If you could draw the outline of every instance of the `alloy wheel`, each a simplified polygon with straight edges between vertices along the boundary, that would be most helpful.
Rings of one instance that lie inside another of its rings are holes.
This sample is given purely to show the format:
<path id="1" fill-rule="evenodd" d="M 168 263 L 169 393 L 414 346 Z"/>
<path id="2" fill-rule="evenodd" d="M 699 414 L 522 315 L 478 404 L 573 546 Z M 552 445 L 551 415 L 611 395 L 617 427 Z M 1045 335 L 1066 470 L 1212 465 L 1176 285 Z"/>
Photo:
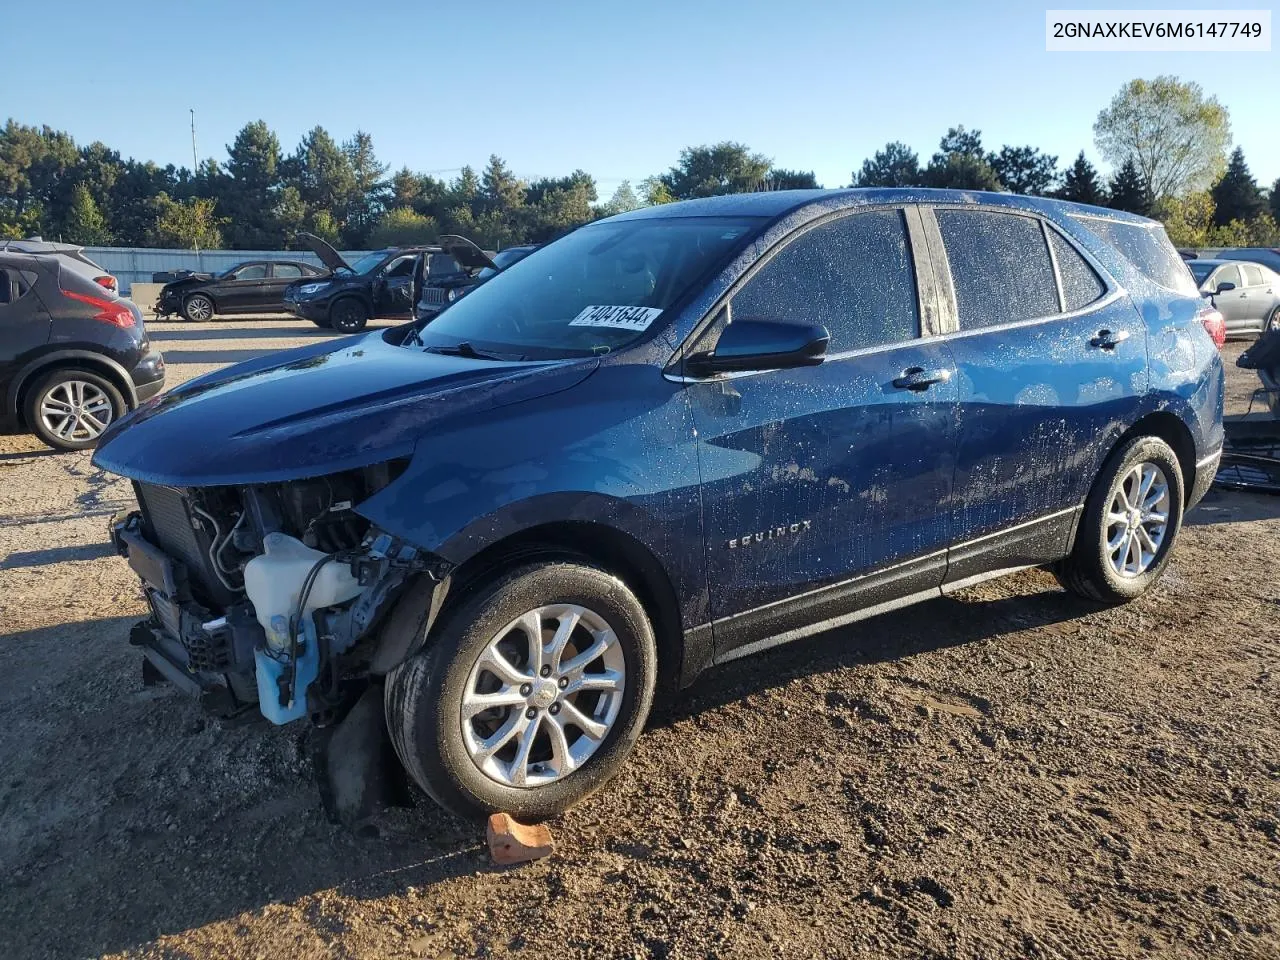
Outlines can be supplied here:
<path id="1" fill-rule="evenodd" d="M 82 442 L 97 439 L 115 417 L 112 402 L 108 395 L 95 384 L 80 380 L 66 380 L 54 384 L 39 401 L 39 414 L 45 428 L 60 439 L 70 442 Z"/>
<path id="2" fill-rule="evenodd" d="M 213 306 L 211 301 L 203 296 L 197 295 L 190 298 L 187 302 L 185 311 L 189 320 L 196 322 L 206 322 L 213 316 Z"/>
<path id="3" fill-rule="evenodd" d="M 598 613 L 577 604 L 558 604 L 539 607 L 510 622 L 492 638 L 471 670 L 465 686 L 459 716 L 463 740 L 470 759 L 485 776 L 507 787 L 532 788 L 556 782 L 585 764 L 606 739 L 618 717 L 626 686 L 625 658 L 616 633 Z"/>
<path id="4" fill-rule="evenodd" d="M 1151 567 L 1165 539 L 1168 525 L 1170 501 L 1170 485 L 1160 465 L 1144 461 L 1137 464 L 1125 473 L 1115 488 L 1105 518 L 1108 558 L 1115 572 L 1123 577 L 1131 578 L 1139 576 Z"/>

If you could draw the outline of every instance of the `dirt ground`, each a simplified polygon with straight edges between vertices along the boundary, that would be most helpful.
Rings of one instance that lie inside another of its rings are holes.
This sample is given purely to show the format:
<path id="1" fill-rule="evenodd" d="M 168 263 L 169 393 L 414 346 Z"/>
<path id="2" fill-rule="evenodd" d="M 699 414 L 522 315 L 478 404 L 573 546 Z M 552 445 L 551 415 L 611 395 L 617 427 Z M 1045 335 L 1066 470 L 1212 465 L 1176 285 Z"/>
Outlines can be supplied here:
<path id="1" fill-rule="evenodd" d="M 1170 570 L 1154 593 L 1122 609 L 1099 609 L 1067 595 L 1042 571 L 1020 575 L 738 662 L 704 679 L 653 722 L 620 780 L 552 825 L 560 851 L 541 863 L 504 871 L 490 866 L 478 830 L 423 804 L 392 816 L 381 838 L 359 839 L 325 822 L 311 780 L 306 729 L 220 725 L 174 691 L 144 687 L 126 631 L 144 610 L 134 578 L 105 543 L 108 517 L 131 503 L 129 486 L 91 468 L 88 455 L 50 455 L 29 437 L 0 437 L 0 955 L 11 958 L 84 956 L 306 958 L 569 956 L 661 958 L 870 956 L 903 958 L 1280 957 L 1280 498 L 1214 492 L 1190 517 Z M 323 335 L 306 323 L 265 321 L 153 325 L 174 383 L 214 366 Z M 1241 409 L 1251 385 L 1232 365 L 1241 345 L 1227 346 L 1233 409 Z"/>

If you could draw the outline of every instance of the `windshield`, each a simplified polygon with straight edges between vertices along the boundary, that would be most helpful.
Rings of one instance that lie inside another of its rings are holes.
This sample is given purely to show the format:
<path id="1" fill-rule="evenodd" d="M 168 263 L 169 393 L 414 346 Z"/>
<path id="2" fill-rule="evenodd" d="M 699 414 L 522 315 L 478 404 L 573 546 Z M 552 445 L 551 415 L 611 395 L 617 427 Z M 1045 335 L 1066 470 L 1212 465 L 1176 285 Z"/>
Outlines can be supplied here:
<path id="1" fill-rule="evenodd" d="M 352 266 L 353 272 L 358 275 L 364 275 L 369 273 L 376 269 L 386 258 L 390 251 L 386 250 L 382 250 L 368 254 L 358 260 Z"/>
<path id="2" fill-rule="evenodd" d="M 1192 261 L 1186 263 L 1197 283 L 1202 283 L 1209 275 L 1218 264 L 1212 263 Z"/>
<path id="3" fill-rule="evenodd" d="M 532 253 L 460 299 L 421 330 L 420 339 L 427 347 L 466 343 L 491 352 L 541 358 L 602 354 L 623 346 L 663 319 L 662 315 L 699 279 L 718 266 L 765 221 L 755 218 L 672 218 L 591 223 Z"/>

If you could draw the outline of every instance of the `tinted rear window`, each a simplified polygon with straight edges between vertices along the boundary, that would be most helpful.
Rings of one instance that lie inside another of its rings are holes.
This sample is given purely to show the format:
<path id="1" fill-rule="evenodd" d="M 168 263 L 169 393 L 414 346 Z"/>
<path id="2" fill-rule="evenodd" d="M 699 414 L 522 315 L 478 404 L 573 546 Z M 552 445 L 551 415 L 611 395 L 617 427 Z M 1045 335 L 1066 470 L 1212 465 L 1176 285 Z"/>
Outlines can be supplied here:
<path id="1" fill-rule="evenodd" d="M 936 215 L 949 262 L 959 316 L 960 329 L 967 330 L 1051 316 L 1059 312 L 1057 289 L 1048 250 L 1039 221 L 1030 217 L 986 210 L 938 209 Z"/>
<path id="2" fill-rule="evenodd" d="M 1196 285 L 1185 261 L 1181 258 L 1160 225 L 1124 222 L 1102 218 L 1075 217 L 1080 223 L 1110 243 L 1146 277 L 1157 284 L 1180 293 L 1194 296 L 1197 292 Z"/>

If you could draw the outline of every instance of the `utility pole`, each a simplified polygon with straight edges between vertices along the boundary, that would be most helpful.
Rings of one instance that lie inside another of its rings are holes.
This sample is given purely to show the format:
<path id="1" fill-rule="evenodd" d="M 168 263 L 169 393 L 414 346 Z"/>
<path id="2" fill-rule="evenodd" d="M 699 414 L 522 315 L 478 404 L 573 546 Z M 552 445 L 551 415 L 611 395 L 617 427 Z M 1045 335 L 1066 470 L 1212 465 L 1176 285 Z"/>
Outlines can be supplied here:
<path id="1" fill-rule="evenodd" d="M 198 176 L 198 160 L 197 153 L 194 108 L 190 108 L 191 128 L 191 137 L 193 160 L 193 166 L 192 170 L 193 180 Z M 193 243 L 197 260 L 197 271 L 202 273 L 202 261 L 199 243 L 198 235 L 193 234 Z"/>

